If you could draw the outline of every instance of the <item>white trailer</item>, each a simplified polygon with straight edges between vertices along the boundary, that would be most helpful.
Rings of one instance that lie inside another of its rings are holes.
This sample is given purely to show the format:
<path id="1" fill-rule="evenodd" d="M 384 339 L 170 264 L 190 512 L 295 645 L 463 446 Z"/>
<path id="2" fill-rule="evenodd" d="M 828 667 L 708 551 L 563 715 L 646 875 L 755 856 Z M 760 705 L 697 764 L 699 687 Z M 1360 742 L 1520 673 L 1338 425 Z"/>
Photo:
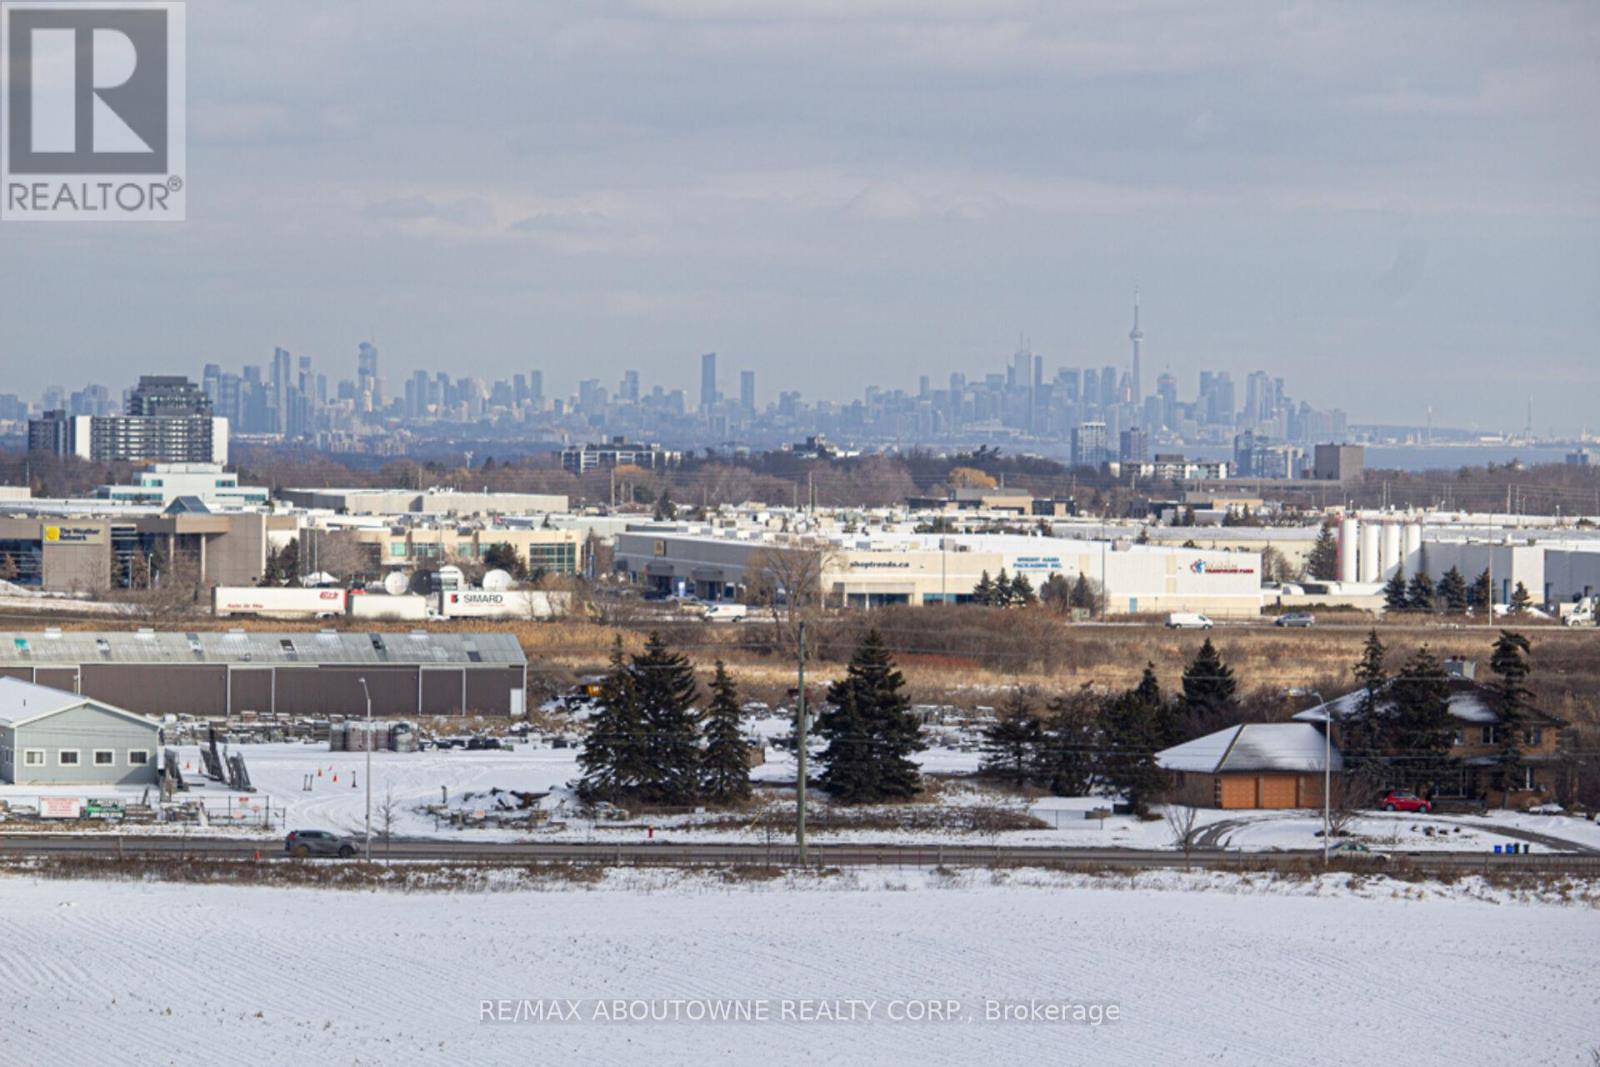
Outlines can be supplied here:
<path id="1" fill-rule="evenodd" d="M 570 608 L 571 594 L 564 592 L 550 592 L 539 590 L 463 590 L 443 591 L 437 594 L 437 614 L 444 618 L 496 618 L 547 619 L 566 614 Z"/>
<path id="2" fill-rule="evenodd" d="M 213 588 L 213 614 L 218 617 L 249 615 L 265 618 L 330 618 L 345 614 L 346 590 L 336 588 L 258 587 L 218 587 Z"/>
<path id="3" fill-rule="evenodd" d="M 428 619 L 429 598 L 421 595 L 396 595 L 368 593 L 349 597 L 349 613 L 350 618 L 384 620 L 421 621 Z"/>

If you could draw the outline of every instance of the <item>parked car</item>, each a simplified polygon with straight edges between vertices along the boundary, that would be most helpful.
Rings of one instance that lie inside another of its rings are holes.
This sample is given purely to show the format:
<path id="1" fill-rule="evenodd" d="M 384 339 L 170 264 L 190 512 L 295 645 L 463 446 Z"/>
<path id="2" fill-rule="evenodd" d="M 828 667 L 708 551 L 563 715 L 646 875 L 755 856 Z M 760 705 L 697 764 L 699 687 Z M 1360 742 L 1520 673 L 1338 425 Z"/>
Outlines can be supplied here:
<path id="1" fill-rule="evenodd" d="M 340 837 L 328 831 L 312 830 L 296 830 L 290 832 L 285 838 L 285 851 L 290 855 L 302 858 L 313 856 L 336 856 L 348 859 L 356 854 L 356 847 L 349 839 Z"/>
<path id="2" fill-rule="evenodd" d="M 1273 624 L 1278 627 L 1291 628 L 1306 628 L 1315 625 L 1315 616 L 1308 613 L 1290 613 L 1279 616 Z"/>
<path id="3" fill-rule="evenodd" d="M 1390 791 L 1382 799 L 1379 806 L 1385 811 L 1394 812 L 1402 812 L 1427 813 L 1431 812 L 1431 802 L 1408 791 Z"/>
<path id="4" fill-rule="evenodd" d="M 1206 615 L 1199 613 L 1174 612 L 1169 614 L 1166 623 L 1166 627 L 1174 629 L 1201 629 L 1208 630 L 1213 627 L 1213 622 Z"/>
<path id="5" fill-rule="evenodd" d="M 1371 849 L 1362 843 L 1354 841 L 1342 841 L 1332 845 L 1329 850 L 1329 859 L 1344 859 L 1354 861 L 1365 861 L 1386 862 L 1391 858 L 1389 853 Z"/>

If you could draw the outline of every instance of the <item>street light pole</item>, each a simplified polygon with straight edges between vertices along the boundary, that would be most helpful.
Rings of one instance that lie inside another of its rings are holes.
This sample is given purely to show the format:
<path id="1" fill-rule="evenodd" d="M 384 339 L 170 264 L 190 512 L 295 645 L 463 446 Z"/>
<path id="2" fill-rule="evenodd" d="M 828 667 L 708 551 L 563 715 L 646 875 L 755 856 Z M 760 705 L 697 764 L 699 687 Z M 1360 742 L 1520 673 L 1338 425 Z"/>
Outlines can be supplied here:
<path id="1" fill-rule="evenodd" d="M 363 676 L 358 679 L 364 692 L 366 708 L 365 754 L 365 822 L 364 845 L 365 862 L 371 863 L 371 757 L 373 741 L 372 726 L 372 704 L 366 678 Z"/>
<path id="2" fill-rule="evenodd" d="M 1324 738 L 1325 742 L 1324 767 L 1323 842 L 1323 861 L 1326 868 L 1330 858 L 1331 816 L 1331 746 L 1332 714 L 1328 704 L 1319 690 L 1296 688 L 1289 691 L 1291 696 L 1310 696 L 1315 698 L 1324 710 Z"/>

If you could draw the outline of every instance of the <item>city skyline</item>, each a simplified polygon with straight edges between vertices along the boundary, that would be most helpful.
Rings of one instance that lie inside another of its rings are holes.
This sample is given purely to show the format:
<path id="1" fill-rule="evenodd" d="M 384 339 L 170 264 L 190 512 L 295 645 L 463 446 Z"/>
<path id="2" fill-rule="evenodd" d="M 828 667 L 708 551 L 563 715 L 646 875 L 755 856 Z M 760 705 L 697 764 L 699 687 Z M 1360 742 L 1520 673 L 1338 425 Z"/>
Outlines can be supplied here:
<path id="1" fill-rule="evenodd" d="M 1371 422 L 1422 424 L 1430 405 L 1442 423 L 1520 431 L 1531 398 L 1537 427 L 1573 433 L 1585 428 L 1600 379 L 1600 152 L 1592 136 L 1600 90 L 1586 9 L 1558 4 L 1466 11 L 1451 5 L 1191 9 L 1083 5 L 1064 10 L 1020 2 L 916 9 L 892 3 L 787 5 L 781 14 L 737 3 L 607 4 L 581 10 L 481 2 L 471 18 L 439 20 L 433 4 L 214 5 L 190 27 L 190 221 L 171 226 L 10 227 L 0 261 L 9 302 L 4 350 L 18 392 L 99 379 L 129 365 L 194 374 L 207 362 L 262 363 L 275 345 L 341 369 L 358 339 L 375 339 L 395 372 L 451 365 L 492 380 L 538 365 L 552 380 L 615 379 L 630 367 L 693 391 L 695 354 L 754 368 L 764 389 L 858 396 L 869 383 L 903 385 L 998 361 L 1020 330 L 1053 367 L 1119 364 L 1128 356 L 1128 293 L 1143 289 L 1143 386 L 1168 367 L 1188 386 L 1202 369 L 1268 370 Z M 419 39 L 431 40 L 426 91 L 392 57 Z M 107 315 L 83 315 L 83 293 L 113 294 Z"/>

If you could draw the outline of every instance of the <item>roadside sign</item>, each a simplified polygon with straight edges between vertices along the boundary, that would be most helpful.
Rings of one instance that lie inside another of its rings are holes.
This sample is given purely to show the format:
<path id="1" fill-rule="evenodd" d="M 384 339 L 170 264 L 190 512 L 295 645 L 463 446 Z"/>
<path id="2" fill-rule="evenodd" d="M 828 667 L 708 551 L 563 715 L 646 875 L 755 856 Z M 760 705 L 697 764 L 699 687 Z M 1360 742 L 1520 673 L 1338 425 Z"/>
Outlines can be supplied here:
<path id="1" fill-rule="evenodd" d="M 41 797 L 39 801 L 39 813 L 42 818 L 76 819 L 82 816 L 83 798 L 73 797 Z"/>

